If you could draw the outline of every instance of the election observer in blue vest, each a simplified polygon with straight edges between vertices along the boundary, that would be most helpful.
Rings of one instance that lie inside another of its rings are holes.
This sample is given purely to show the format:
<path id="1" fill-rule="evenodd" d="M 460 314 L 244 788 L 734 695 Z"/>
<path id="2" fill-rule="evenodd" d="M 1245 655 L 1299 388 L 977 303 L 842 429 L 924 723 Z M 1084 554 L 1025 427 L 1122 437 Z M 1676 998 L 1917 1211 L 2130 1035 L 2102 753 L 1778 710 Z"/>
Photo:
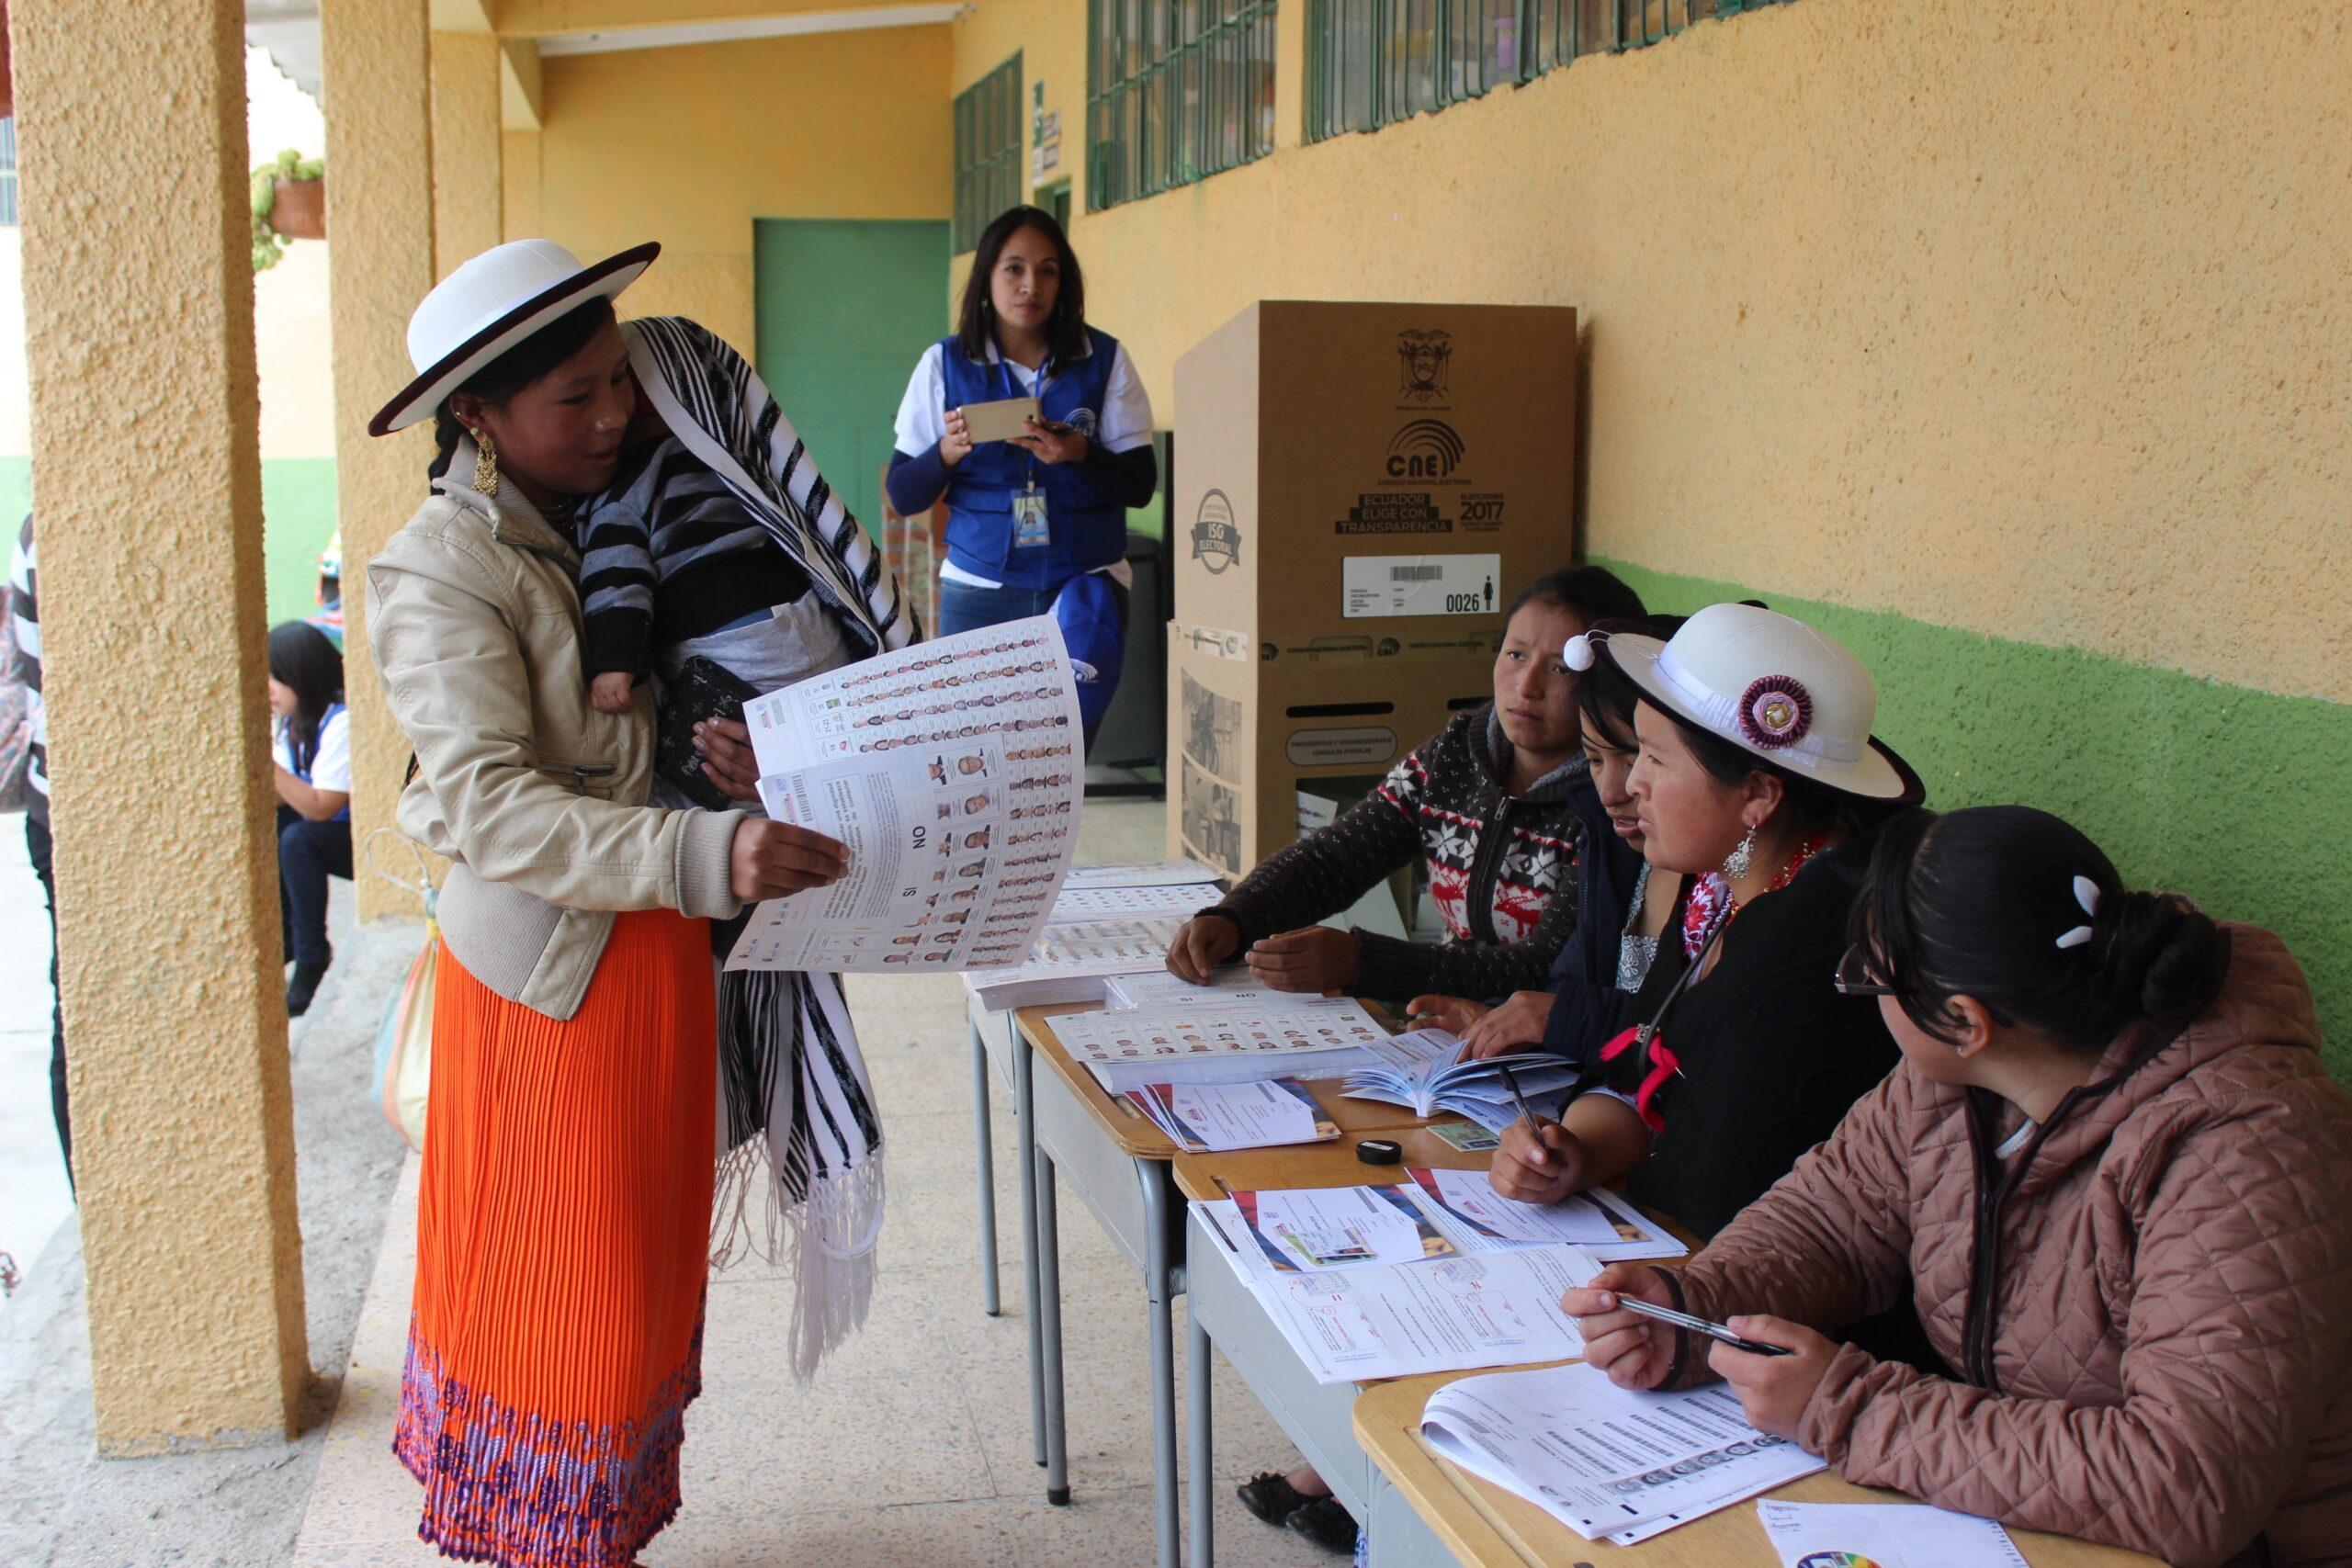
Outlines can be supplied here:
<path id="1" fill-rule="evenodd" d="M 1045 210 L 1013 207 L 989 224 L 978 243 L 955 333 L 927 349 L 916 367 L 897 418 L 888 492 L 899 514 L 917 515 L 946 498 L 948 558 L 940 570 L 939 634 L 950 634 L 1053 611 L 1057 598 L 1074 584 L 1109 598 L 1124 624 L 1131 572 L 1124 560 L 1126 511 L 1148 502 L 1159 484 L 1149 401 L 1125 350 L 1110 335 L 1085 324 L 1083 275 L 1061 227 Z M 1042 405 L 1026 435 L 1007 440 L 971 442 L 962 412 L 965 406 L 1032 396 Z"/>

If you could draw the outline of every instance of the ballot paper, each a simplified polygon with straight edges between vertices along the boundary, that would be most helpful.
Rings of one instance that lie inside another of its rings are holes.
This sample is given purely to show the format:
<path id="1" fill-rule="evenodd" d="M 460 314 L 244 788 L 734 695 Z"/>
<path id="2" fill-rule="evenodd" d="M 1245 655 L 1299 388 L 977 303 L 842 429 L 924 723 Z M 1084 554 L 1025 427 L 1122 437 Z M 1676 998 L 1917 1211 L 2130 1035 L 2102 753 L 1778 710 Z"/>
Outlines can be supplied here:
<path id="1" fill-rule="evenodd" d="M 1747 1422 L 1736 1396 L 1720 1383 L 1672 1394 L 1619 1389 L 1598 1369 L 1579 1364 L 1464 1379 L 1436 1391 L 1425 1407 L 1421 1430 L 1430 1448 L 1469 1471 L 1539 1505 L 1587 1539 L 1645 1540 L 1652 1524 L 1680 1523 L 1826 1468 L 1822 1461 Z"/>
<path id="2" fill-rule="evenodd" d="M 1066 883 L 1054 902 L 1049 919 L 1055 922 L 1168 916 L 1182 921 L 1218 901 L 1223 893 L 1214 883 L 1178 884 L 1144 886 L 1070 886 Z"/>
<path id="3" fill-rule="evenodd" d="M 1275 1077 L 1325 1077 L 1339 1076 L 1364 1064 L 1363 1048 L 1386 1032 L 1360 1002 L 1342 998 L 1336 1004 L 1287 998 L 1283 1001 L 1243 1007 L 1159 1008 L 1062 1015 L 1053 1021 L 1054 1032 L 1074 1060 L 1089 1068 L 1106 1092 L 1115 1095 L 1155 1082 L 1232 1082 Z"/>
<path id="4" fill-rule="evenodd" d="M 1565 1243 L 1582 1246 L 1604 1262 L 1685 1256 L 1689 1248 L 1614 1193 L 1599 1189 L 1550 1204 L 1527 1204 L 1497 1193 L 1484 1170 L 1414 1168 L 1406 1172 L 1423 1205 L 1464 1252 Z"/>
<path id="5" fill-rule="evenodd" d="M 1149 863 L 1096 863 L 1073 866 L 1064 885 L 1066 890 L 1083 890 L 1214 884 L 1220 874 L 1210 867 L 1191 860 L 1175 860 Z"/>
<path id="6" fill-rule="evenodd" d="M 1266 1006 L 1274 1007 L 1345 1006 L 1349 998 L 1325 997 L 1319 994 L 1281 991 L 1260 981 L 1244 966 L 1216 970 L 1207 984 L 1195 984 L 1162 968 L 1115 976 L 1104 985 L 1105 1007 L 1123 1010 L 1142 1008 L 1166 1008 L 1202 1010 Z"/>
<path id="7" fill-rule="evenodd" d="M 1759 1520 L 1785 1568 L 2027 1568 L 2026 1560 L 2002 1526 L 1995 1521 L 1921 1505 L 1844 1504 L 1804 1504 L 1766 1500 L 1758 1504 Z"/>
<path id="8" fill-rule="evenodd" d="M 1354 1186 L 1337 1188 L 1234 1191 L 1232 1201 L 1269 1267 L 1277 1274 L 1295 1274 L 1336 1269 L 1404 1263 L 1455 1255 L 1458 1250 L 1400 1187 Z"/>
<path id="9" fill-rule="evenodd" d="M 1132 971 L 1159 969 L 1180 921 L 1172 918 L 1047 924 L 1020 964 L 1009 969 L 967 971 L 964 983 L 973 998 L 989 1010 L 1102 1000 L 1105 977 Z"/>
<path id="10" fill-rule="evenodd" d="M 1337 1139 L 1340 1129 L 1300 1081 L 1288 1077 L 1259 1082 L 1187 1085 L 1152 1084 L 1129 1092 L 1127 1098 L 1186 1152 L 1197 1153 L 1292 1145 Z"/>
<path id="11" fill-rule="evenodd" d="M 1312 1376 L 1324 1384 L 1561 1359 L 1581 1354 L 1582 1343 L 1574 1322 L 1557 1305 L 1563 1292 L 1589 1279 L 1599 1264 L 1580 1248 L 1564 1247 L 1305 1273 L 1279 1273 L 1265 1261 L 1235 1202 L 1222 1200 L 1193 1204 L 1222 1245 L 1224 1254 Z"/>
<path id="12" fill-rule="evenodd" d="M 1081 727 L 1073 675 L 1058 624 L 1047 615 L 995 626 L 880 655 L 753 699 L 744 705 L 769 816 L 831 835 L 849 850 L 849 871 L 837 884 L 760 903 L 729 959 L 729 969 L 910 972 L 1014 965 L 1024 960 L 1046 922 L 1075 851 L 1083 792 Z"/>

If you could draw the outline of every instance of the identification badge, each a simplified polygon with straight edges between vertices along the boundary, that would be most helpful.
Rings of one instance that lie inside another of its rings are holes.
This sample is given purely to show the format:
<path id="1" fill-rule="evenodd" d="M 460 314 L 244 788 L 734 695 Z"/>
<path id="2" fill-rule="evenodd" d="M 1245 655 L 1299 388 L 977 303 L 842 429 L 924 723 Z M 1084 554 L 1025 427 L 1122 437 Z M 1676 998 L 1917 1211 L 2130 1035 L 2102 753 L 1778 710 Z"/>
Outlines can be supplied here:
<path id="1" fill-rule="evenodd" d="M 1033 485 L 1012 495 L 1012 509 L 1015 524 L 1015 547 L 1044 547 L 1050 543 L 1046 495 Z"/>

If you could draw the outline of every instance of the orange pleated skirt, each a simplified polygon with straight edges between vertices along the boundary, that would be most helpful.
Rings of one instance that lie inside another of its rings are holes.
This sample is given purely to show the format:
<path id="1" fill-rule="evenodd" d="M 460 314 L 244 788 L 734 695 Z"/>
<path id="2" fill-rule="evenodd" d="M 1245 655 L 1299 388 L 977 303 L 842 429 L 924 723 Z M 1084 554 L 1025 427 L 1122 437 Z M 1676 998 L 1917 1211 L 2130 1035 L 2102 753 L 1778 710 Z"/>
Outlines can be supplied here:
<path id="1" fill-rule="evenodd" d="M 677 1512 L 683 1410 L 699 1391 L 700 1335 L 713 1184 L 716 1082 L 714 983 L 707 922 L 666 911 L 620 913 L 580 1011 L 562 1022 L 498 997 L 466 972 L 445 947 L 438 960 L 412 1325 L 394 1451 L 426 1489 L 419 1536 L 451 1557 L 528 1568 L 622 1568 Z"/>

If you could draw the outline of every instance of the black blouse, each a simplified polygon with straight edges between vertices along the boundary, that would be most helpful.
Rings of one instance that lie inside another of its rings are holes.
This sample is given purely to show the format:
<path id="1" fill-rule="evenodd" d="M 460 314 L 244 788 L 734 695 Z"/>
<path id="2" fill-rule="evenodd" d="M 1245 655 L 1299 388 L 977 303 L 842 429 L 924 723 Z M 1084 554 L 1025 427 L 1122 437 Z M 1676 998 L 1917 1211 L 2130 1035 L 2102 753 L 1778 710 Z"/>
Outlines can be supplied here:
<path id="1" fill-rule="evenodd" d="M 1788 1172 L 1798 1156 L 1827 1136 L 1856 1100 L 1891 1071 L 1900 1055 L 1872 999 L 1841 997 L 1831 981 L 1848 942 L 1848 919 L 1871 852 L 1866 837 L 1814 856 L 1786 887 L 1744 906 L 1722 938 L 1715 968 L 1673 1001 L 1657 1037 L 1679 1063 L 1680 1072 L 1658 1089 L 1652 1105 L 1665 1122 L 1647 1157 L 1628 1175 L 1628 1196 L 1708 1237 Z M 1678 931 L 1668 931 L 1633 1007 L 1634 1020 L 1650 1019 L 1689 966 Z M 1645 1074 L 1630 1047 L 1603 1069 L 1608 1086 L 1633 1095 Z"/>

